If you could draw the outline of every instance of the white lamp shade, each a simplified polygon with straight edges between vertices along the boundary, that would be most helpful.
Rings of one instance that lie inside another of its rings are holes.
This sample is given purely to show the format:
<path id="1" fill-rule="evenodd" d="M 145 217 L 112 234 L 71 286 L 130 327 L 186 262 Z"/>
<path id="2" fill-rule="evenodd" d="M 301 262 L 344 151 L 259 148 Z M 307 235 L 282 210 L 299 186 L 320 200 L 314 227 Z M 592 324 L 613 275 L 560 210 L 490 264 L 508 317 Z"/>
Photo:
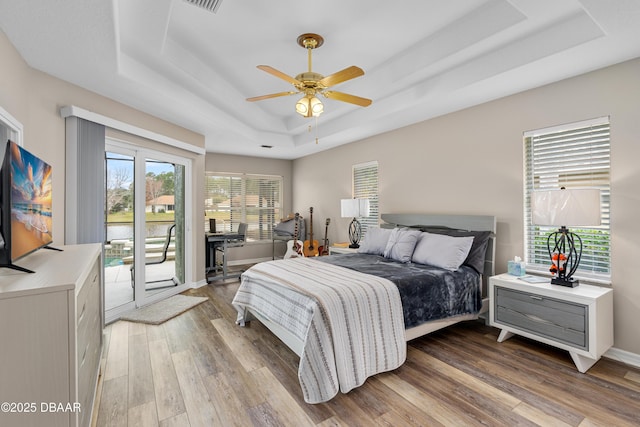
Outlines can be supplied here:
<path id="1" fill-rule="evenodd" d="M 353 218 L 369 216 L 369 199 L 341 199 L 341 217 L 345 218 L 349 217 Z"/>
<path id="2" fill-rule="evenodd" d="M 531 198 L 532 220 L 533 225 L 562 226 L 597 226 L 601 224 L 600 198 L 600 190 L 588 188 L 590 189 L 564 189 L 540 191 L 533 191 Z"/>

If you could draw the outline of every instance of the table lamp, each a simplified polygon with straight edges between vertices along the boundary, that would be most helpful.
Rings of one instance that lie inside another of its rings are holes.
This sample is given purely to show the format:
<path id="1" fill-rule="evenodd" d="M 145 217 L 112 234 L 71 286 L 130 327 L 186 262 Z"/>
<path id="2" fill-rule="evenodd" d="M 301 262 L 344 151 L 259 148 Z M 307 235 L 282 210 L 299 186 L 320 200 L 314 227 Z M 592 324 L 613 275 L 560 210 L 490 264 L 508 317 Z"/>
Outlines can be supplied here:
<path id="1" fill-rule="evenodd" d="M 574 287 L 579 285 L 579 281 L 572 277 L 579 265 L 582 253 L 582 240 L 577 234 L 570 232 L 567 226 L 578 227 L 584 227 L 597 226 L 601 224 L 600 198 L 600 190 L 591 188 L 585 189 L 567 189 L 563 186 L 561 189 L 541 191 L 534 191 L 531 198 L 532 224 L 559 227 L 558 231 L 551 233 L 547 239 L 547 246 L 552 265 L 550 269 L 553 276 L 551 283 L 568 287 Z"/>
<path id="2" fill-rule="evenodd" d="M 369 199 L 341 199 L 341 217 L 346 218 L 351 217 L 353 218 L 349 226 L 349 233 L 350 243 L 349 248 L 359 248 L 359 243 L 362 234 L 360 222 L 356 218 L 369 216 Z"/>

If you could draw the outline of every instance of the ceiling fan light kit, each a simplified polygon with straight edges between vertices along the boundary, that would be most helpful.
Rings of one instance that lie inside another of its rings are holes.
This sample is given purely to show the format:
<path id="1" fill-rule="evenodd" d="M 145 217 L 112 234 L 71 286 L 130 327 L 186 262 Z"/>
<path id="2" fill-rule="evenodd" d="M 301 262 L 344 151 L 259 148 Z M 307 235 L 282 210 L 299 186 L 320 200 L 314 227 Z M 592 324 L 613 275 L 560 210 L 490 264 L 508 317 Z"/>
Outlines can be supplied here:
<path id="1" fill-rule="evenodd" d="M 324 106 L 320 100 L 316 96 L 312 95 L 306 95 L 296 103 L 296 112 L 301 115 L 305 117 L 318 117 L 323 111 Z"/>
<path id="2" fill-rule="evenodd" d="M 257 65 L 258 68 L 283 80 L 293 85 L 297 91 L 289 91 L 249 98 L 246 100 L 251 102 L 278 97 L 302 93 L 304 95 L 295 105 L 296 112 L 304 117 L 318 117 L 324 111 L 324 107 L 317 95 L 322 95 L 327 98 L 366 107 L 373 102 L 369 99 L 334 91 L 326 91 L 327 88 L 357 77 L 364 75 L 364 71 L 358 67 L 351 66 L 326 77 L 318 73 L 312 71 L 312 50 L 322 46 L 324 42 L 323 37 L 317 34 L 305 33 L 297 37 L 297 44 L 304 48 L 308 51 L 308 71 L 299 74 L 294 78 L 267 65 Z"/>

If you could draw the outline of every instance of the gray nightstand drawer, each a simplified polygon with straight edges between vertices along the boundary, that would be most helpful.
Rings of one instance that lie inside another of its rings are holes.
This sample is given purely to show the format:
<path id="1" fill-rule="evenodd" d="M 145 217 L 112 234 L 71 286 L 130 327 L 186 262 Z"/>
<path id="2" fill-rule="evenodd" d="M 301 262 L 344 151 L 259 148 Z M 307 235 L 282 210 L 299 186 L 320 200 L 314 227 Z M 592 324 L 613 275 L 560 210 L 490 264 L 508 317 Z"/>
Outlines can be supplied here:
<path id="1" fill-rule="evenodd" d="M 496 321 L 505 325 L 509 325 L 583 349 L 588 349 L 588 306 L 515 290 L 497 287 L 494 301 Z"/>

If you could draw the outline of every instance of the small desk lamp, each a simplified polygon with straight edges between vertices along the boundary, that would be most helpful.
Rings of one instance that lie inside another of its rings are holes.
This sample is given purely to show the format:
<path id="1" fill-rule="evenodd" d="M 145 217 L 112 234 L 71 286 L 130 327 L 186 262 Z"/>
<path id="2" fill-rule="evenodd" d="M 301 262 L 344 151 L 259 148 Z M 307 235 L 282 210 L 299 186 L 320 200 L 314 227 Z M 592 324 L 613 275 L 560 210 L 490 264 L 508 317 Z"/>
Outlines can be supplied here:
<path id="1" fill-rule="evenodd" d="M 349 217 L 353 218 L 349 226 L 349 233 L 350 243 L 349 248 L 359 248 L 359 243 L 362 234 L 361 230 L 361 226 L 357 218 L 369 216 L 369 199 L 341 199 L 341 217 L 345 218 Z"/>
<path id="2" fill-rule="evenodd" d="M 580 282 L 572 277 L 578 267 L 582 253 L 582 241 L 578 235 L 568 230 L 567 226 L 578 226 L 587 227 L 600 225 L 601 214 L 600 207 L 600 189 L 565 189 L 563 186 L 560 190 L 534 191 L 531 198 L 532 224 L 537 225 L 556 226 L 561 228 L 547 236 L 547 245 L 552 264 L 550 271 L 555 276 L 550 283 L 568 287 L 577 287 Z"/>

